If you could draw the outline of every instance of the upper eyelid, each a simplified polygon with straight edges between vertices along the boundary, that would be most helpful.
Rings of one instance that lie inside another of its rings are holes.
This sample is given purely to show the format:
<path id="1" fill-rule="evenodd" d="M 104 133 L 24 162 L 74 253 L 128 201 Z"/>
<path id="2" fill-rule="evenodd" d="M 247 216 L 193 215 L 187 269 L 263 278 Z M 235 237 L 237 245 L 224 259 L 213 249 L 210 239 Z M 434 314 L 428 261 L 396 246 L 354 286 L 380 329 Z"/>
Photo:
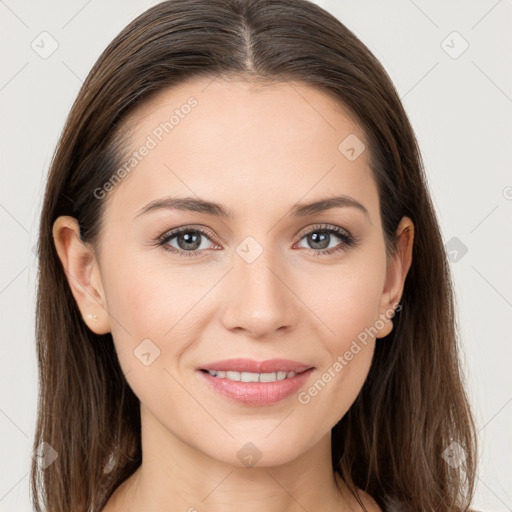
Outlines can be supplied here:
<path id="1" fill-rule="evenodd" d="M 340 235 L 339 230 L 348 237 L 352 237 L 352 234 L 346 229 L 342 227 L 323 223 L 325 224 L 316 224 L 303 229 L 298 231 L 295 236 L 299 236 L 300 233 L 300 238 L 311 232 L 318 231 L 324 231 L 322 230 L 334 232 L 334 234 Z"/>
<path id="2" fill-rule="evenodd" d="M 182 232 L 191 231 L 196 231 L 200 233 L 205 236 L 209 235 L 209 237 L 213 239 L 218 238 L 212 234 L 213 232 L 208 228 L 204 226 L 198 225 L 184 225 L 186 226 L 181 226 L 167 231 L 162 235 L 157 238 L 160 240 L 165 240 L 173 238 Z"/>

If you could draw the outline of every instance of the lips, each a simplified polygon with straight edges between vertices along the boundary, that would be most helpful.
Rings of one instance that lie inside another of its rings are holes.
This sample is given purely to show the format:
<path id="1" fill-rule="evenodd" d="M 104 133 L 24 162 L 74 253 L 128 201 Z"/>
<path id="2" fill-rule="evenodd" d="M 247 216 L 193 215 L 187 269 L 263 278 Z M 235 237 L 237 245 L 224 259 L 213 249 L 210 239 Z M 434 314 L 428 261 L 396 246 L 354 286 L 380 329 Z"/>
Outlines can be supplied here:
<path id="1" fill-rule="evenodd" d="M 274 359 L 260 362 L 247 359 L 231 359 L 229 360 L 217 361 L 196 369 L 199 376 L 214 391 L 226 397 L 232 401 L 251 406 L 267 406 L 278 402 L 296 393 L 309 379 L 314 370 L 313 366 L 296 361 L 281 359 Z"/>
<path id="2" fill-rule="evenodd" d="M 221 371 L 245 372 L 263 374 L 261 373 L 287 372 L 285 373 L 293 372 L 296 374 L 301 373 L 313 367 L 314 366 L 292 360 L 280 359 L 275 359 L 263 361 L 256 361 L 248 359 L 238 358 L 240 359 L 233 359 L 217 361 L 202 366 L 197 370 L 216 371 Z"/>
<path id="3" fill-rule="evenodd" d="M 227 378 L 220 378 L 209 374 L 211 373 L 198 371 L 198 375 L 208 384 L 211 390 L 224 396 L 232 401 L 251 406 L 267 406 L 278 402 L 298 392 L 301 387 L 308 381 L 315 369 L 311 368 L 284 380 L 271 382 L 253 382 L 233 381 Z"/>

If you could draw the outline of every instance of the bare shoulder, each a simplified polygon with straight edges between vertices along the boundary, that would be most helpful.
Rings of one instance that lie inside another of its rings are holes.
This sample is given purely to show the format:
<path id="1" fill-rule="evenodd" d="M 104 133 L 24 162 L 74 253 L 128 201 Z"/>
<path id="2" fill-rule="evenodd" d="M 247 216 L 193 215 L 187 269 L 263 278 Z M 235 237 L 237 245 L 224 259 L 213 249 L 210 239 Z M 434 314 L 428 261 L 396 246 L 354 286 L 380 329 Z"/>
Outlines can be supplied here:
<path id="1" fill-rule="evenodd" d="M 123 505 L 124 503 L 125 490 L 127 481 L 124 481 L 117 487 L 108 500 L 100 512 L 123 512 L 127 508 Z"/>
<path id="2" fill-rule="evenodd" d="M 383 510 L 371 496 L 365 492 L 360 489 L 359 488 L 359 493 L 361 500 L 363 503 L 368 512 L 384 512 Z"/>
<path id="3" fill-rule="evenodd" d="M 339 474 L 336 474 L 336 479 L 343 493 L 348 500 L 351 510 L 361 512 L 361 506 L 355 495 L 349 489 L 347 485 L 344 481 Z M 370 494 L 367 493 L 358 487 L 357 488 L 357 493 L 361 501 L 368 512 L 385 512 L 377 503 Z"/>
<path id="4" fill-rule="evenodd" d="M 116 511 L 120 509 L 116 506 L 115 499 L 112 495 L 107 501 L 103 508 L 102 508 L 100 512 L 118 512 Z"/>

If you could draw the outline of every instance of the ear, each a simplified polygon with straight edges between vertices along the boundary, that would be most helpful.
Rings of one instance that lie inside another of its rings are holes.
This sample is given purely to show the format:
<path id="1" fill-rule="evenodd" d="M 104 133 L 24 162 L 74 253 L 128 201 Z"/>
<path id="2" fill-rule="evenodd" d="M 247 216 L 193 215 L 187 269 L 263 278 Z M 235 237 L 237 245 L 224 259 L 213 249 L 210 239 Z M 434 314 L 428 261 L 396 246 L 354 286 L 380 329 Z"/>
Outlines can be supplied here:
<path id="1" fill-rule="evenodd" d="M 391 318 L 402 296 L 405 280 L 412 262 L 412 257 L 414 234 L 414 224 L 410 218 L 404 216 L 401 221 L 395 234 L 396 238 L 396 251 L 392 258 L 388 263 L 385 284 L 380 303 L 380 317 L 384 327 L 380 329 L 377 338 L 382 338 L 386 336 L 391 332 L 393 325 Z"/>
<path id="2" fill-rule="evenodd" d="M 69 216 L 59 216 L 53 224 L 53 237 L 57 253 L 64 269 L 70 288 L 80 310 L 85 322 L 91 330 L 97 334 L 104 334 L 110 332 L 110 321 L 99 268 L 94 251 L 90 246 L 82 241 L 80 237 L 80 228 L 76 218 Z"/>

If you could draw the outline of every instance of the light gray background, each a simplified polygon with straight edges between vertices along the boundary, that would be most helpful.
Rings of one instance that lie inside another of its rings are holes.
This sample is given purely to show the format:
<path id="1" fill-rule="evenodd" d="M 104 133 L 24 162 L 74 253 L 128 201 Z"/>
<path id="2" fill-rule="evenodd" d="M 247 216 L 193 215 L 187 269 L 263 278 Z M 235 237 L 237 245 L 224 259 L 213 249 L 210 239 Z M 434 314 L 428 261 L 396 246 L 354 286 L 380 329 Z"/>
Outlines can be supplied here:
<path id="1" fill-rule="evenodd" d="M 449 1 L 403 0 L 386 1 L 328 0 L 317 3 L 331 12 L 360 37 L 387 69 L 399 92 L 419 140 L 444 239 L 450 250 L 457 294 L 459 321 L 464 347 L 462 356 L 479 430 L 481 457 L 475 506 L 485 511 L 512 511 L 512 399 L 511 372 L 512 254 L 511 231 L 512 193 L 511 151 L 512 119 L 512 0 Z M 0 29 L 2 48 L 2 65 L 0 71 L 1 139 L 1 163 L 0 219 L 2 231 L 0 291 L 2 341 L 0 415 L 0 511 L 30 511 L 28 475 L 35 422 L 38 384 L 34 339 L 34 310 L 37 263 L 33 248 L 37 239 L 38 220 L 48 166 L 66 117 L 81 84 L 103 49 L 132 18 L 158 2 L 127 0 L 85 0 L 32 2 L 25 0 L 0 0 Z M 39 35 L 46 30 L 59 46 L 49 58 L 42 58 L 30 45 L 50 48 L 50 38 Z M 466 40 L 470 47 L 460 55 Z"/>

